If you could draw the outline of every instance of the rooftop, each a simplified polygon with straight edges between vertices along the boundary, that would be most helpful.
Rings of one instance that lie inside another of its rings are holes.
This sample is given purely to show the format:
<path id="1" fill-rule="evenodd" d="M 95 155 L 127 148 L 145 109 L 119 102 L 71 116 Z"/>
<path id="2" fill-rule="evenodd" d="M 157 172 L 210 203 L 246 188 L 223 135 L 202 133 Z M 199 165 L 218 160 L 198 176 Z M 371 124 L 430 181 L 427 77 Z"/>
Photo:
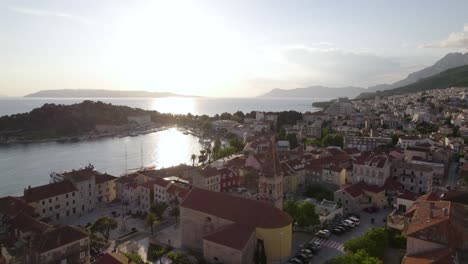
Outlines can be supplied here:
<path id="1" fill-rule="evenodd" d="M 34 246 L 39 252 L 43 253 L 62 246 L 88 237 L 86 233 L 77 227 L 67 225 L 65 226 L 61 226 L 57 228 L 53 229 L 42 234 L 39 239 L 34 241 Z"/>
<path id="2" fill-rule="evenodd" d="M 184 200 L 181 205 L 183 207 L 202 212 L 235 222 L 238 224 L 247 226 L 263 228 L 280 228 L 291 224 L 292 220 L 288 214 L 268 203 L 264 202 L 231 195 L 219 192 L 214 192 L 197 188 L 193 188 Z"/>
<path id="3" fill-rule="evenodd" d="M 24 190 L 24 198 L 27 203 L 37 202 L 41 200 L 72 192 L 77 190 L 71 182 L 67 180 L 62 181 L 48 184 L 36 187 L 30 188 Z"/>
<path id="4" fill-rule="evenodd" d="M 254 232 L 254 228 L 250 226 L 246 226 L 238 224 L 233 224 L 223 228 L 219 229 L 205 237 L 202 239 L 209 241 L 239 250 L 243 250 L 246 244 Z"/>

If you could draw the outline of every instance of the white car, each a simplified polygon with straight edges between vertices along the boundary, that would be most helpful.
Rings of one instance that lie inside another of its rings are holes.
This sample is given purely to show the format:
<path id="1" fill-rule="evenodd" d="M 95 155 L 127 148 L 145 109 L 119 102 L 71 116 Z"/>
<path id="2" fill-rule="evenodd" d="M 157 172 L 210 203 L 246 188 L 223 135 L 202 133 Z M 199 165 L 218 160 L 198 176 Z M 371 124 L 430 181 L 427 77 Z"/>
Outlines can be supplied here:
<path id="1" fill-rule="evenodd" d="M 357 218 L 352 216 L 350 217 L 346 220 L 350 220 L 354 222 L 356 226 L 359 226 L 360 224 L 360 220 Z"/>
<path id="2" fill-rule="evenodd" d="M 343 220 L 342 223 L 347 225 L 351 227 L 355 227 L 355 223 L 353 221 L 346 219 L 347 220 Z"/>

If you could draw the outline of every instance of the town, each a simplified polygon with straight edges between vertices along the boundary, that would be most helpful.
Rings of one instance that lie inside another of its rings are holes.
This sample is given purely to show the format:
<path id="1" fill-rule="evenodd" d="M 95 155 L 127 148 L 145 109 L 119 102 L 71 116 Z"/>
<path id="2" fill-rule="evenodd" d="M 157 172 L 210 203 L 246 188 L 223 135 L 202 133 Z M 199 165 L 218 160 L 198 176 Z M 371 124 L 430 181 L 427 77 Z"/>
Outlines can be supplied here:
<path id="1" fill-rule="evenodd" d="M 25 186 L 22 197 L 0 197 L 0 215 L 2 220 L 0 230 L 1 255 L 6 263 L 293 263 L 468 263 L 468 251 L 468 88 L 453 87 L 409 94 L 359 99 L 338 98 L 324 111 L 280 114 L 269 112 L 222 114 L 202 127 L 191 128 L 199 136 L 216 140 L 185 164 L 166 168 L 143 167 L 117 176 L 96 170 L 93 165 L 50 174 L 50 183 L 42 186 Z M 136 121 L 150 119 L 143 116 Z"/>

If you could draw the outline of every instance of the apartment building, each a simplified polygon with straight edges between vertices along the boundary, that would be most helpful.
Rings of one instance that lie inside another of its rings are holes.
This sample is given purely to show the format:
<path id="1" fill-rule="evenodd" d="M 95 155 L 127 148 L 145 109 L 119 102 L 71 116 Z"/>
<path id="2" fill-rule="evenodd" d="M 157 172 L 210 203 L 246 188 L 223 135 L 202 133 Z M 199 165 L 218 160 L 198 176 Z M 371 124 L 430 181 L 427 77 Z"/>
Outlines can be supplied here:
<path id="1" fill-rule="evenodd" d="M 391 163 L 390 159 L 386 156 L 376 155 L 372 154 L 366 157 L 360 157 L 353 162 L 353 182 L 358 182 L 363 181 L 371 185 L 383 186 L 387 178 L 390 177 L 391 172 Z"/>
<path id="2" fill-rule="evenodd" d="M 392 143 L 392 139 L 391 138 L 383 137 L 365 137 L 349 136 L 345 136 L 344 139 L 344 147 L 347 148 L 356 148 L 361 151 L 373 151 L 376 147 L 388 145 Z"/>
<path id="3" fill-rule="evenodd" d="M 405 190 L 415 193 L 420 194 L 424 194 L 430 192 L 432 189 L 432 183 L 434 175 L 434 172 L 431 166 L 423 164 L 418 164 L 401 161 L 395 161 L 392 166 L 391 174 L 393 179 L 397 180 L 404 185 Z"/>
<path id="4" fill-rule="evenodd" d="M 221 180 L 221 174 L 216 168 L 206 167 L 207 168 L 192 171 L 188 173 L 192 178 L 192 185 L 196 187 L 208 190 L 215 191 L 219 191 L 221 190 L 220 186 Z"/>

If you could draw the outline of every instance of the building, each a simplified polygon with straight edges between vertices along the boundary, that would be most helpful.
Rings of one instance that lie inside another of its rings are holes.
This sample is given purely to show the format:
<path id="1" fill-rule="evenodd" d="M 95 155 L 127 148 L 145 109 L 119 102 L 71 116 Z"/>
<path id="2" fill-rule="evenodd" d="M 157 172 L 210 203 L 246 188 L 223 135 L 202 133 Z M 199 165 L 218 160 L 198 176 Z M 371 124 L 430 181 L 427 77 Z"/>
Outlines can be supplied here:
<path id="1" fill-rule="evenodd" d="M 90 242 L 89 235 L 77 227 L 69 226 L 61 226 L 56 228 L 46 230 L 41 235 L 34 238 L 31 243 L 31 247 L 27 254 L 26 263 L 35 264 L 64 263 L 90 263 Z"/>
<path id="2" fill-rule="evenodd" d="M 203 253 L 205 260 L 209 262 L 232 263 L 252 263 L 256 249 L 263 247 L 269 263 L 285 260 L 291 255 L 292 225 L 292 220 L 285 212 L 265 202 L 248 199 L 219 192 L 214 192 L 197 188 L 193 188 L 188 194 L 180 206 L 181 240 L 182 246 Z"/>
<path id="3" fill-rule="evenodd" d="M 259 175 L 259 193 L 257 199 L 267 201 L 273 204 L 278 208 L 282 209 L 283 197 L 283 181 L 284 175 L 277 153 L 276 149 L 272 143 L 272 146 L 268 152 L 266 153 L 265 160 L 258 175 Z M 274 142 L 274 140 L 271 141 Z"/>
<path id="4" fill-rule="evenodd" d="M 234 170 L 229 168 L 223 168 L 219 169 L 221 181 L 220 179 L 220 190 L 221 192 L 225 192 L 230 191 L 235 188 L 240 187 L 240 177 L 238 173 Z"/>
<path id="5" fill-rule="evenodd" d="M 346 169 L 338 167 L 339 166 L 333 165 L 328 165 L 330 166 L 325 166 L 322 170 L 322 182 L 328 184 L 336 190 L 340 188 L 346 183 Z"/>
<path id="6" fill-rule="evenodd" d="M 434 172 L 431 166 L 428 165 L 411 163 L 400 161 L 395 161 L 392 166 L 391 174 L 393 179 L 397 180 L 404 185 L 405 190 L 415 193 L 420 194 L 424 194 L 432 191 L 432 183 L 434 175 Z"/>
<path id="7" fill-rule="evenodd" d="M 344 213 L 359 212 L 364 209 L 373 207 L 376 208 L 383 208 L 387 204 L 385 196 L 385 188 L 374 185 L 370 185 L 362 181 L 343 188 L 339 190 L 335 191 L 334 196 L 335 202 L 339 203 L 342 206 Z"/>
<path id="8" fill-rule="evenodd" d="M 327 114 L 330 115 L 334 116 L 339 115 L 347 116 L 351 115 L 355 113 L 355 111 L 354 107 L 348 98 L 344 97 L 340 98 L 338 98 L 338 101 L 333 103 L 326 111 Z"/>
<path id="9" fill-rule="evenodd" d="M 373 154 L 367 157 L 360 157 L 353 162 L 353 183 L 363 181 L 371 185 L 383 186 L 386 180 L 390 176 L 391 166 L 391 162 L 389 158 L 385 156 L 373 155 Z"/>
<path id="10" fill-rule="evenodd" d="M 190 170 L 189 174 L 192 178 L 192 185 L 195 187 L 202 188 L 208 190 L 215 191 L 219 191 L 221 190 L 220 186 L 221 180 L 221 173 L 215 168 L 209 167 L 207 167 L 202 169 L 191 171 Z"/>
<path id="11" fill-rule="evenodd" d="M 468 214 L 468 210 L 466 206 L 458 203 L 447 201 L 434 201 L 418 198 L 411 208 L 405 214 L 407 219 L 403 233 L 407 238 L 406 254 L 402 262 L 404 264 L 419 263 L 467 263 L 465 262 L 460 262 L 461 257 L 468 249 Z M 429 259 L 438 260 L 433 262 L 429 262 Z"/>
<path id="12" fill-rule="evenodd" d="M 79 201 L 78 190 L 69 180 L 63 180 L 63 181 L 40 186 L 31 188 L 31 186 L 24 190 L 24 199 L 28 205 L 32 207 L 40 219 L 45 219 L 60 220 L 61 218 L 73 215 L 81 215 L 86 213 L 85 207 L 80 207 L 81 202 Z"/>
<path id="13" fill-rule="evenodd" d="M 365 137 L 349 136 L 345 136 L 344 139 L 344 147 L 347 148 L 355 148 L 359 150 L 360 151 L 373 151 L 376 147 L 381 146 L 386 146 L 392 143 L 392 139 L 391 138 L 381 137 Z"/>

